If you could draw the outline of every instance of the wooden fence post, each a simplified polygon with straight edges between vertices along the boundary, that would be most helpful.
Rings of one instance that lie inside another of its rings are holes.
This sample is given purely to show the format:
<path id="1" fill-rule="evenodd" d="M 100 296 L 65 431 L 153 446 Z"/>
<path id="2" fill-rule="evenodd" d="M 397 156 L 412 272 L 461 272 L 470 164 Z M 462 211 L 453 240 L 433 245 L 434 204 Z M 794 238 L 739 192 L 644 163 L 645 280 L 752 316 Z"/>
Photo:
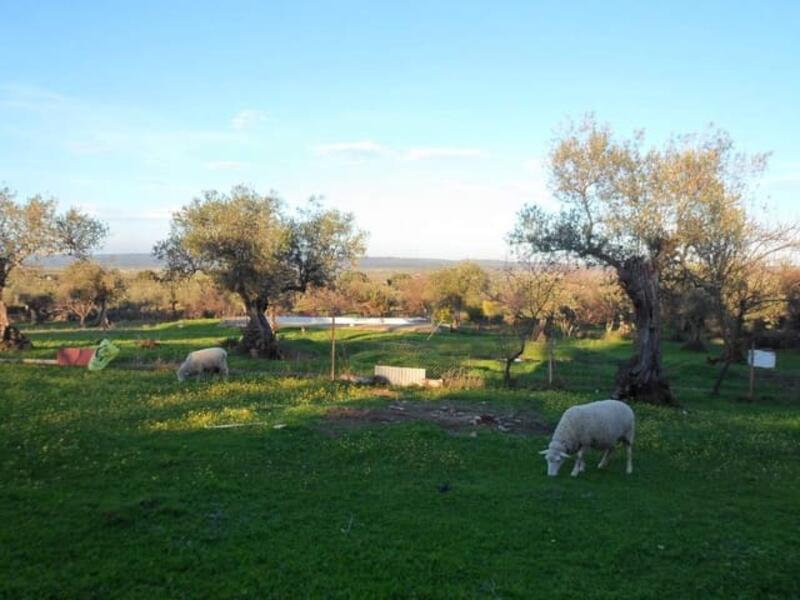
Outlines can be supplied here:
<path id="1" fill-rule="evenodd" d="M 753 340 L 751 344 L 749 359 L 749 400 L 752 402 L 754 399 L 755 370 L 755 341 Z"/>
<path id="2" fill-rule="evenodd" d="M 330 375 L 331 381 L 335 381 L 335 357 L 336 335 L 336 316 L 334 311 L 332 314 L 331 341 L 331 368 Z"/>

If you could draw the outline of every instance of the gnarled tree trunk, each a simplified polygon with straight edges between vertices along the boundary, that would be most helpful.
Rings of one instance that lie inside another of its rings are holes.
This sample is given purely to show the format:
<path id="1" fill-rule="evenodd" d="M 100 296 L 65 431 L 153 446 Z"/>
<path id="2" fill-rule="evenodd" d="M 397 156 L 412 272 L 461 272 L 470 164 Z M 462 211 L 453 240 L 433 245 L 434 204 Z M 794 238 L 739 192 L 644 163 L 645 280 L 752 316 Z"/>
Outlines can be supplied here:
<path id="1" fill-rule="evenodd" d="M 520 338 L 520 344 L 519 349 L 511 354 L 506 356 L 505 359 L 503 378 L 503 384 L 505 388 L 513 388 L 513 382 L 511 374 L 511 369 L 516 359 L 524 353 L 526 342 L 525 337 Z"/>
<path id="2" fill-rule="evenodd" d="M 110 329 L 110 323 L 108 317 L 108 312 L 107 301 L 103 299 L 100 302 L 100 309 L 96 320 L 94 325 L 100 327 L 105 330 Z"/>
<path id="3" fill-rule="evenodd" d="M 268 304 L 266 299 L 251 300 L 247 298 L 243 298 L 248 316 L 248 321 L 244 331 L 241 343 L 243 350 L 257 356 L 276 359 L 281 356 L 274 333 L 265 314 Z"/>
<path id="4" fill-rule="evenodd" d="M 706 352 L 707 348 L 703 340 L 702 335 L 705 328 L 705 320 L 703 319 L 692 318 L 688 320 L 688 324 L 690 331 L 690 339 L 681 347 L 684 349 L 699 352 Z"/>
<path id="5" fill-rule="evenodd" d="M 0 352 L 7 350 L 26 350 L 34 346 L 30 340 L 18 329 L 12 326 L 8 321 L 8 313 L 4 302 L 0 299 Z"/>
<path id="6" fill-rule="evenodd" d="M 638 256 L 630 258 L 616 268 L 620 284 L 633 303 L 635 318 L 635 343 L 636 355 L 620 367 L 616 376 L 616 387 L 613 397 L 621 399 L 631 399 L 657 404 L 673 405 L 677 403 L 662 372 L 660 307 L 658 294 L 659 286 L 658 271 L 650 261 L 643 257 Z"/>
<path id="7" fill-rule="evenodd" d="M 5 304 L 0 296 L 0 339 L 3 339 L 6 330 L 10 323 L 9 323 L 6 305 Z M 0 288 L 0 295 L 2 295 L 2 288 Z"/>
<path id="8" fill-rule="evenodd" d="M 5 262 L 0 259 L 0 340 L 5 339 L 6 334 L 6 330 L 10 324 L 8 318 L 7 309 L 3 299 L 3 292 L 6 284 L 7 270 Z"/>
<path id="9" fill-rule="evenodd" d="M 727 315 L 722 308 L 720 319 L 722 323 L 724 345 L 722 358 L 723 363 L 712 388 L 711 395 L 718 396 L 720 392 L 722 384 L 729 370 L 731 364 L 737 362 L 742 362 L 745 358 L 745 345 L 743 340 L 744 328 L 744 309 L 740 306 L 738 312 L 732 316 Z"/>
<path id="10" fill-rule="evenodd" d="M 9 350 L 20 350 L 32 347 L 30 340 L 21 332 L 16 328 L 11 326 L 8 317 L 7 308 L 2 299 L 3 286 L 0 286 L 0 351 Z"/>

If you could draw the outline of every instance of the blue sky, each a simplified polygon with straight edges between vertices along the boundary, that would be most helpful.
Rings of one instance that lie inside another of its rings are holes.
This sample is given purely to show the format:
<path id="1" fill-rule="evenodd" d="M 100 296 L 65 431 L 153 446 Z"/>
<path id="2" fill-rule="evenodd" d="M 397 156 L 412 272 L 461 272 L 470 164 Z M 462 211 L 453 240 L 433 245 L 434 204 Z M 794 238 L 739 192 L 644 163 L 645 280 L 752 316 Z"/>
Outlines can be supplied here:
<path id="1" fill-rule="evenodd" d="M 395 2 L 95 2 L 0 2 L 0 182 L 24 197 L 37 193 L 56 196 L 63 205 L 80 205 L 111 225 L 106 252 L 146 251 L 166 234 L 170 214 L 205 188 L 226 189 L 238 182 L 277 192 L 292 206 L 315 194 L 324 196 L 328 205 L 354 212 L 361 227 L 370 232 L 369 255 L 462 258 L 504 258 L 504 238 L 524 202 L 553 206 L 541 165 L 557 124 L 592 110 L 623 136 L 641 127 L 655 144 L 672 134 L 699 131 L 712 122 L 730 132 L 742 152 L 772 151 L 769 170 L 760 183 L 758 199 L 769 207 L 770 218 L 798 218 L 800 204 L 800 2 Z"/>

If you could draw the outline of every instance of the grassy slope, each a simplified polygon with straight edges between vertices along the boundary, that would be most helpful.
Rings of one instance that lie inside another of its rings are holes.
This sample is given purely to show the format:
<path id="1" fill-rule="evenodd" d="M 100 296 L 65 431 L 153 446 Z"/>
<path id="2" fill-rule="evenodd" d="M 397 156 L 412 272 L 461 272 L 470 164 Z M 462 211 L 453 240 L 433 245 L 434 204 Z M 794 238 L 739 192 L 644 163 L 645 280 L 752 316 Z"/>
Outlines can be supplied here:
<path id="1" fill-rule="evenodd" d="M 668 347 L 666 361 L 688 412 L 637 406 L 639 423 L 634 476 L 625 478 L 620 454 L 605 473 L 592 467 L 579 479 L 544 477 L 544 462 L 535 454 L 547 440 L 480 431 L 477 438 L 450 435 L 427 423 L 347 430 L 334 437 L 318 423 L 330 405 L 386 403 L 369 390 L 335 386 L 316 379 L 276 378 L 253 372 L 222 382 L 202 381 L 180 386 L 170 371 L 130 371 L 118 367 L 157 358 L 168 361 L 229 334 L 210 323 L 113 333 L 124 348 L 118 365 L 98 374 L 69 369 L 0 364 L 0 596 L 133 597 L 305 596 L 532 597 L 799 597 L 798 533 L 800 413 L 797 390 L 776 379 L 761 388 L 768 399 L 752 405 L 730 401 L 742 392 L 745 373 L 737 370 L 726 397 L 714 401 L 704 395 L 713 375 L 701 357 Z M 343 346 L 351 369 L 362 372 L 376 360 L 445 369 L 464 364 L 492 379 L 498 373 L 491 338 L 469 335 L 380 334 L 346 329 Z M 538 408 L 553 424 L 566 406 L 604 395 L 595 386 L 613 371 L 613 359 L 625 356 L 625 344 L 581 343 L 561 347 L 558 371 L 573 392 L 481 390 L 408 392 L 408 398 L 461 400 Z M 290 370 L 324 370 L 325 333 L 285 332 L 288 343 L 302 355 Z M 54 345 L 96 339 L 97 333 L 36 332 L 37 354 L 52 355 Z M 542 382 L 541 363 L 531 361 L 518 366 L 523 383 Z M 797 354 L 779 355 L 779 376 L 797 375 L 800 367 Z M 157 351 L 141 351 L 132 344 L 137 337 L 155 337 L 165 342 Z M 261 364 L 236 356 L 234 367 L 251 371 Z M 258 423 L 235 429 L 206 429 L 207 424 Z M 452 489 L 442 494 L 437 487 L 447 481 Z"/>

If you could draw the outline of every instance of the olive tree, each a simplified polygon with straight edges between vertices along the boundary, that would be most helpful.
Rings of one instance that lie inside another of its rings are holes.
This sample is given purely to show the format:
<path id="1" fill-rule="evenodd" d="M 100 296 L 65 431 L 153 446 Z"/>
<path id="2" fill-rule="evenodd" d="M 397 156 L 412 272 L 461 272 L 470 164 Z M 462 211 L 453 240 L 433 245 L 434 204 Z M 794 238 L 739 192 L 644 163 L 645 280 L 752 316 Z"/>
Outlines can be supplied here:
<path id="1" fill-rule="evenodd" d="M 724 132 L 712 129 L 701 135 L 677 137 L 660 149 L 643 150 L 643 135 L 619 143 L 608 128 L 589 118 L 577 126 L 571 125 L 556 143 L 550 156 L 550 173 L 553 192 L 564 208 L 558 215 L 548 214 L 533 205 L 522 210 L 512 240 L 539 252 L 570 254 L 611 268 L 633 305 L 636 355 L 618 371 L 614 397 L 636 398 L 658 403 L 671 403 L 674 399 L 661 367 L 661 298 L 663 274 L 706 290 L 714 303 L 726 342 L 726 365 L 741 344 L 743 325 L 749 313 L 775 300 L 770 279 L 769 259 L 797 245 L 797 229 L 792 225 L 765 227 L 755 222 L 745 209 L 749 199 L 749 179 L 763 171 L 767 155 L 748 156 L 734 152 L 732 139 Z"/>
<path id="2" fill-rule="evenodd" d="M 435 300 L 430 282 L 430 277 L 426 274 L 408 274 L 402 273 L 393 275 L 389 281 L 389 286 L 397 292 L 400 309 L 405 316 L 430 316 L 433 310 Z"/>
<path id="3" fill-rule="evenodd" d="M 23 202 L 16 202 L 14 193 L 9 188 L 0 188 L 0 340 L 5 340 L 9 323 L 6 307 L 2 299 L 2 294 L 9 280 L 9 276 L 27 260 L 60 253 L 84 258 L 94 249 L 100 245 L 107 235 L 107 226 L 73 207 L 62 214 L 57 213 L 55 200 L 34 196 Z"/>
<path id="4" fill-rule="evenodd" d="M 714 308 L 713 300 L 708 292 L 702 287 L 694 287 L 685 291 L 679 309 L 680 315 L 690 332 L 690 339 L 684 344 L 683 348 L 695 351 L 707 351 L 703 338 L 707 325 L 706 323 Z"/>
<path id="5" fill-rule="evenodd" d="M 659 273 L 676 245 L 677 207 L 661 189 L 661 179 L 666 170 L 660 154 L 655 151 L 644 152 L 642 134 L 637 134 L 629 140 L 617 141 L 608 127 L 599 125 L 590 116 L 578 125 L 570 125 L 556 142 L 549 156 L 549 169 L 553 193 L 563 206 L 560 214 L 549 214 L 536 205 L 527 205 L 520 213 L 510 241 L 534 252 L 575 256 L 591 264 L 599 264 L 613 269 L 620 285 L 633 304 L 636 333 L 635 356 L 619 369 L 613 395 L 618 398 L 631 398 L 672 405 L 674 397 L 662 370 L 661 341 L 661 319 L 659 297 Z"/>
<path id="6" fill-rule="evenodd" d="M 93 283 L 95 291 L 95 299 L 98 307 L 95 325 L 107 329 L 110 325 L 108 317 L 108 307 L 119 301 L 125 292 L 126 288 L 126 283 L 120 271 L 116 269 L 101 269 Z"/>
<path id="7" fill-rule="evenodd" d="M 63 271 L 60 278 L 61 282 L 57 292 L 57 297 L 62 310 L 77 317 L 82 328 L 86 325 L 86 320 L 92 313 L 96 313 L 95 325 L 105 328 L 109 326 L 107 315 L 108 306 L 118 300 L 125 290 L 125 282 L 118 269 L 106 269 L 94 262 L 86 260 L 81 260 L 73 263 Z"/>
<path id="8" fill-rule="evenodd" d="M 759 222 L 749 208 L 753 193 L 752 180 L 761 175 L 766 167 L 766 154 L 747 155 L 735 152 L 732 140 L 724 132 L 715 132 L 694 144 L 694 153 L 671 148 L 672 163 L 679 166 L 668 180 L 672 193 L 682 199 L 684 208 L 681 221 L 681 247 L 676 264 L 687 280 L 707 298 L 715 315 L 723 343 L 722 365 L 712 391 L 716 395 L 731 363 L 744 359 L 748 322 L 776 309 L 787 300 L 781 287 L 777 264 L 787 253 L 800 248 L 799 230 L 797 223 L 785 222 L 769 225 Z"/>
<path id="9" fill-rule="evenodd" d="M 84 261 L 77 261 L 64 270 L 61 276 L 61 281 L 57 293 L 57 299 L 61 309 L 67 313 L 77 318 L 81 329 L 85 327 L 87 318 L 97 309 L 97 286 L 102 277 L 103 269 L 95 263 Z"/>
<path id="10" fill-rule="evenodd" d="M 785 306 L 788 296 L 781 284 L 780 273 L 775 260 L 781 257 L 788 250 L 800 248 L 798 241 L 798 228 L 790 223 L 773 226 L 762 226 L 743 214 L 740 224 L 696 247 L 697 258 L 692 265 L 692 272 L 698 284 L 710 298 L 723 342 L 722 364 L 711 393 L 717 395 L 732 362 L 743 360 L 748 336 L 747 323 Z"/>
<path id="11" fill-rule="evenodd" d="M 453 266 L 440 269 L 431 274 L 430 279 L 434 301 L 438 308 L 451 316 L 452 320 L 451 328 L 459 328 L 461 321 L 461 313 L 469 306 L 480 306 L 483 298 L 487 293 L 489 285 L 489 276 L 476 262 L 464 261 Z"/>
<path id="12" fill-rule="evenodd" d="M 523 257 L 519 262 L 505 269 L 495 298 L 502 308 L 504 325 L 496 339 L 504 365 L 504 386 L 512 387 L 511 369 L 514 362 L 524 353 L 527 343 L 543 330 L 551 342 L 554 318 L 560 306 L 560 298 L 563 292 L 564 266 L 552 262 L 537 260 L 532 257 Z"/>
<path id="13" fill-rule="evenodd" d="M 364 252 L 364 234 L 356 229 L 352 214 L 322 208 L 319 202 L 312 198 L 308 206 L 293 217 L 287 215 L 281 201 L 273 194 L 263 195 L 245 186 L 236 186 L 227 194 L 209 190 L 173 215 L 169 237 L 155 245 L 154 254 L 166 262 L 166 271 L 173 276 L 187 276 L 196 272 L 206 273 L 220 287 L 236 294 L 241 298 L 249 318 L 242 341 L 243 348 L 256 355 L 275 358 L 280 355 L 272 328 L 265 313 L 273 300 L 289 293 L 302 292 L 311 286 L 325 287 L 339 272 Z"/>

